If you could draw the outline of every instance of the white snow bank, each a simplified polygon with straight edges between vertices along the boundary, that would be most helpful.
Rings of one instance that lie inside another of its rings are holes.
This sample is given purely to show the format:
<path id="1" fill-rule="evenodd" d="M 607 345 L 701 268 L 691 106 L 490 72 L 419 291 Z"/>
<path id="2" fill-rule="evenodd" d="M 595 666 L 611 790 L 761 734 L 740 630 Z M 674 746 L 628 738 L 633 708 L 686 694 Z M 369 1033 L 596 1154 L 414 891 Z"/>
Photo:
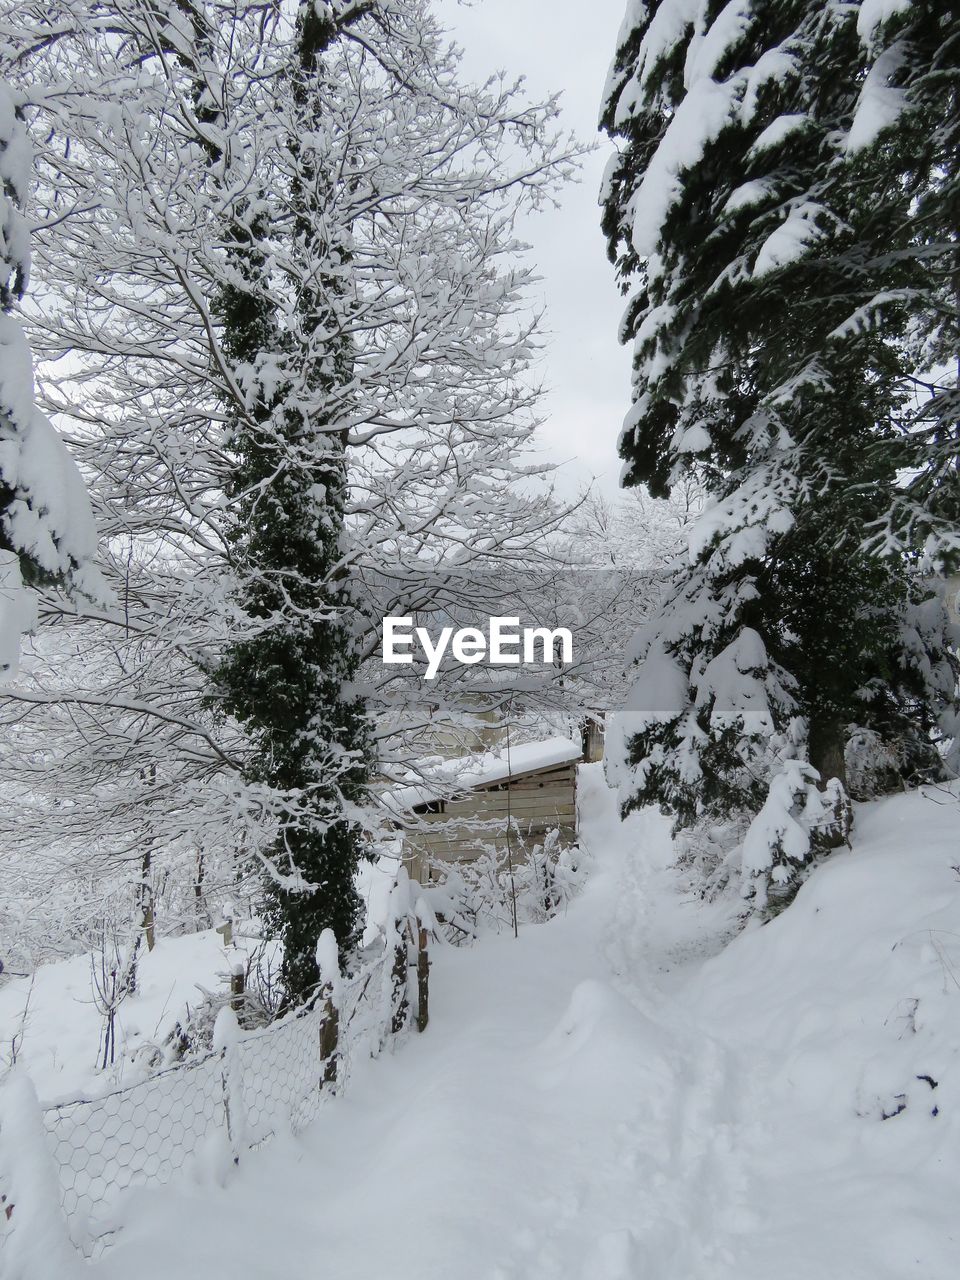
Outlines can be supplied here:
<path id="1" fill-rule="evenodd" d="M 632 1003 L 607 982 L 591 979 L 576 985 L 561 1019 L 543 1042 L 544 1063 L 537 1076 L 544 1086 L 576 1094 L 580 1119 L 592 1106 L 606 1112 L 611 1093 L 635 1089 L 655 1097 L 669 1091 L 673 1066 L 665 1051 L 663 1028 L 642 1015 Z"/>
<path id="2" fill-rule="evenodd" d="M 18 1039 L 18 1063 L 26 1069 L 45 1104 L 101 1094 L 121 1083 L 130 1083 L 143 1073 L 130 1060 L 144 1046 L 161 1043 L 187 1011 L 201 1003 L 205 992 L 224 992 L 236 957 L 246 958 L 258 941 L 235 937 L 236 947 L 224 950 L 222 937 L 213 929 L 191 935 L 159 938 L 153 951 L 142 948 L 138 963 L 138 990 L 118 1007 L 116 1027 L 116 1068 L 99 1071 L 97 1062 L 103 1018 L 94 1006 L 89 953 L 38 967 L 32 977 L 8 979 L 0 988 L 0 1070 L 10 1060 L 12 1040 Z"/>
<path id="3" fill-rule="evenodd" d="M 815 871 L 792 905 L 769 925 L 748 931 L 704 967 L 685 995 L 685 1012 L 724 1043 L 744 1067 L 739 1084 L 744 1167 L 757 1222 L 739 1257 L 742 1280 L 769 1274 L 790 1278 L 841 1275 L 847 1280 L 901 1280 L 909 1274 L 945 1280 L 956 1272 L 960 1235 L 953 1206 L 960 1188 L 960 872 L 960 799 L 931 789 L 859 807 L 851 852 L 837 852 Z"/>
<path id="4" fill-rule="evenodd" d="M 6 1198 L 0 1205 L 0 1269 L 5 1280 L 35 1280 L 56 1276 L 57 1280 L 79 1280 L 82 1270 L 79 1258 L 70 1241 L 65 1220 L 59 1208 L 59 1184 L 56 1168 L 46 1141 L 42 1112 L 32 1083 L 24 1070 L 18 1066 L 0 1083 L 0 1190 Z"/>

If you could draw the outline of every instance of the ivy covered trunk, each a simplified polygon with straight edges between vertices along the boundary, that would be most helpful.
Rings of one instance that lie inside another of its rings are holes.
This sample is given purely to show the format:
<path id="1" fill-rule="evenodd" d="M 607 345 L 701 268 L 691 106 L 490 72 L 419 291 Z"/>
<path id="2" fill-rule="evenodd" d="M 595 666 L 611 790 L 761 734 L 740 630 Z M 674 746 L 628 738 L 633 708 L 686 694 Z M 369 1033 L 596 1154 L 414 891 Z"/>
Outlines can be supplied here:
<path id="1" fill-rule="evenodd" d="M 344 957 L 358 941 L 361 904 L 353 881 L 364 846 L 359 814 L 369 770 L 371 737 L 364 702 L 352 688 L 358 665 L 353 604 L 345 569 L 344 513 L 347 487 L 345 432 L 336 423 L 337 390 L 351 377 L 351 352 L 343 321 L 344 283 L 350 266 L 347 241 L 330 210 L 333 179 L 323 171 L 322 140 L 324 90 L 323 52 L 338 35 L 334 22 L 311 7 L 301 10 L 288 85 L 290 185 L 288 214 L 301 274 L 291 315 L 275 316 L 258 284 L 271 269 L 265 245 L 274 228 L 268 215 L 248 205 L 232 222 L 230 250 L 237 268 L 236 283 L 222 292 L 221 309 L 227 355 L 246 380 L 248 410 L 237 414 L 231 442 L 235 463 L 230 496 L 235 506 L 234 547 L 244 588 L 241 606 L 250 623 L 246 636 L 232 647 L 219 672 L 226 710 L 244 725 L 256 744 L 248 778 L 289 799 L 274 845 L 266 854 L 266 921 L 284 948 L 282 973 L 287 1005 L 303 1003 L 315 992 L 319 977 L 315 954 L 321 931 L 332 928 Z"/>

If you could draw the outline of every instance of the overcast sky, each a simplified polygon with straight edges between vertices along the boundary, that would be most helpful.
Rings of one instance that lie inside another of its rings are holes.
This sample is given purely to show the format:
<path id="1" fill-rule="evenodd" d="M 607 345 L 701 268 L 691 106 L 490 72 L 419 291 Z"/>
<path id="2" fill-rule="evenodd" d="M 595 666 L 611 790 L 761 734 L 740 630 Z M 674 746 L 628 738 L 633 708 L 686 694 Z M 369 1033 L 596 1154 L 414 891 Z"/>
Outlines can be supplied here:
<path id="1" fill-rule="evenodd" d="M 542 373 L 550 391 L 544 406 L 543 447 L 552 459 L 565 462 L 562 489 L 569 494 L 595 475 L 606 493 L 615 494 L 620 466 L 615 444 L 629 401 L 629 354 L 616 341 L 622 305 L 599 227 L 598 191 L 610 144 L 603 138 L 597 151 L 584 164 L 582 182 L 564 189 L 560 211 L 548 210 L 524 222 L 523 235 L 532 245 L 532 258 L 541 277 L 551 339 Z M 598 138 L 597 121 L 603 86 L 627 0 L 476 0 L 467 7 L 454 0 L 439 0 L 441 19 L 464 49 L 466 73 L 475 80 L 497 71 L 527 78 L 531 99 L 562 91 L 563 124 L 588 142 Z"/>

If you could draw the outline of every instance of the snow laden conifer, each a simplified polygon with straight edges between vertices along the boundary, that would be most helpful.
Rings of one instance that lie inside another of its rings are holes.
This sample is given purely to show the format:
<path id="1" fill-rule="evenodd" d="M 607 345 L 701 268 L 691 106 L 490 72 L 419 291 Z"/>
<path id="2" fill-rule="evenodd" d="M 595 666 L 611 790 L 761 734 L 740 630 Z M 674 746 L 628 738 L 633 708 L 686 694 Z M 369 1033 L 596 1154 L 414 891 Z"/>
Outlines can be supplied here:
<path id="1" fill-rule="evenodd" d="M 29 271 L 29 236 L 24 210 L 31 174 L 32 158 L 23 112 L 9 85 L 0 77 L 0 673 L 17 669 L 20 634 L 31 626 L 34 610 L 22 583 L 63 583 L 94 592 L 99 584 L 91 562 L 96 552 L 96 533 L 86 490 L 74 463 L 52 425 L 35 404 L 32 354 L 21 325 L 13 312 L 26 287 Z"/>
<path id="2" fill-rule="evenodd" d="M 855 193 L 843 180 L 844 147 L 861 93 L 855 8 L 799 3 L 727 5 L 665 1 L 629 9 L 607 88 L 602 125 L 618 142 L 603 191 L 605 233 L 628 301 L 621 337 L 635 346 L 634 402 L 620 439 L 626 480 L 662 496 L 686 474 L 699 476 L 710 498 L 661 617 L 641 629 L 633 652 L 640 669 L 629 703 L 626 757 L 632 768 L 625 804 L 660 802 L 681 824 L 758 814 L 744 866 L 749 891 L 768 878 L 787 883 L 812 850 L 845 838 L 848 808 L 843 792 L 845 742 L 850 725 L 876 726 L 900 744 L 905 777 L 940 767 L 930 734 L 952 715 L 954 676 L 938 604 L 936 626 L 915 629 L 918 608 L 930 622 L 925 590 L 904 556 L 880 560 L 864 551 L 864 530 L 882 518 L 896 484 L 898 449 L 893 413 L 905 398 L 901 348 L 889 335 L 847 325 L 852 281 L 863 280 L 862 253 L 851 232 Z"/>

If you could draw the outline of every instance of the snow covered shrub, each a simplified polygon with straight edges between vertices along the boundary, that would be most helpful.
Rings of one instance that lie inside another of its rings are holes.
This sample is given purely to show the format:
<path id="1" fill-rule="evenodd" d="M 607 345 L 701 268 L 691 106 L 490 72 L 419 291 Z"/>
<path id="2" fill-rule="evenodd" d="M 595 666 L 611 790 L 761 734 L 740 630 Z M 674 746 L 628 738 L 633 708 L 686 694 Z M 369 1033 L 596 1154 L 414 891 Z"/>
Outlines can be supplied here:
<path id="1" fill-rule="evenodd" d="M 213 1044 L 213 1034 L 218 1015 L 230 1002 L 229 990 L 212 992 L 200 987 L 200 1000 L 191 1008 L 188 1004 L 182 1018 L 178 1020 L 161 1046 L 152 1046 L 148 1049 L 141 1049 L 141 1054 L 146 1056 L 151 1067 L 156 1068 L 203 1055 L 211 1051 Z"/>
<path id="2" fill-rule="evenodd" d="M 883 740 L 877 733 L 868 729 L 856 728 L 848 740 L 845 751 L 848 791 L 852 798 L 859 801 L 866 801 L 896 790 L 903 789 L 903 753 L 899 744 Z"/>
<path id="3" fill-rule="evenodd" d="M 241 961 L 244 981 L 242 996 L 238 996 L 236 1010 L 239 1024 L 246 1030 L 267 1026 L 280 1016 L 284 995 L 280 973 L 280 951 L 274 942 L 265 941 L 248 953 L 235 950 L 231 953 Z M 213 992 L 200 987 L 201 998 L 193 1008 L 187 1007 L 184 1016 L 176 1025 L 164 1043 L 161 1056 L 164 1061 L 178 1060 L 208 1053 L 214 1045 L 214 1028 L 220 1012 L 234 1002 L 230 984 L 231 974 L 224 971 L 219 974 L 222 985 Z"/>
<path id="4" fill-rule="evenodd" d="M 932 735 L 882 735 L 875 731 L 856 725 L 848 737 L 845 752 L 848 791 L 854 800 L 865 801 L 925 783 L 939 783 L 956 775 L 956 740 L 941 735 L 937 741 Z"/>
<path id="5" fill-rule="evenodd" d="M 97 1056 L 102 1070 L 114 1065 L 116 1053 L 116 1018 L 119 1008 L 128 995 L 135 989 L 135 974 L 134 947 L 123 950 L 119 930 L 105 917 L 94 951 L 90 954 L 91 985 L 94 1004 L 103 1020 Z"/>
<path id="6" fill-rule="evenodd" d="M 744 896 L 752 896 L 758 910 L 779 909 L 788 904 L 817 856 L 847 841 L 852 819 L 850 802 L 840 781 L 834 778 L 822 790 L 818 787 L 819 775 L 804 761 L 793 759 L 784 762 L 781 772 L 773 778 L 765 804 L 749 826 L 742 846 L 742 887 Z"/>
<path id="7" fill-rule="evenodd" d="M 270 942 L 264 942 L 247 957 L 245 970 L 244 1003 L 241 1019 L 245 1027 L 266 1025 L 278 1017 L 281 1009 L 283 992 L 280 976 L 279 955 L 277 946 Z"/>
<path id="8" fill-rule="evenodd" d="M 741 847 L 750 823 L 747 815 L 736 815 L 725 821 L 704 817 L 693 824 L 678 831 L 675 837 L 676 865 L 686 880 L 688 888 L 699 896 L 711 900 L 721 895 L 738 876 Z"/>
<path id="9" fill-rule="evenodd" d="M 447 939 L 459 944 L 471 940 L 484 931 L 502 932 L 520 924 L 540 923 L 561 911 L 581 887 L 584 873 L 583 857 L 578 847 L 558 847 L 558 832 L 548 832 L 543 843 L 525 843 L 518 834 L 512 855 L 490 844 L 481 857 L 469 862 L 434 862 L 431 869 L 437 883 L 426 891 L 428 901 L 443 926 Z"/>

